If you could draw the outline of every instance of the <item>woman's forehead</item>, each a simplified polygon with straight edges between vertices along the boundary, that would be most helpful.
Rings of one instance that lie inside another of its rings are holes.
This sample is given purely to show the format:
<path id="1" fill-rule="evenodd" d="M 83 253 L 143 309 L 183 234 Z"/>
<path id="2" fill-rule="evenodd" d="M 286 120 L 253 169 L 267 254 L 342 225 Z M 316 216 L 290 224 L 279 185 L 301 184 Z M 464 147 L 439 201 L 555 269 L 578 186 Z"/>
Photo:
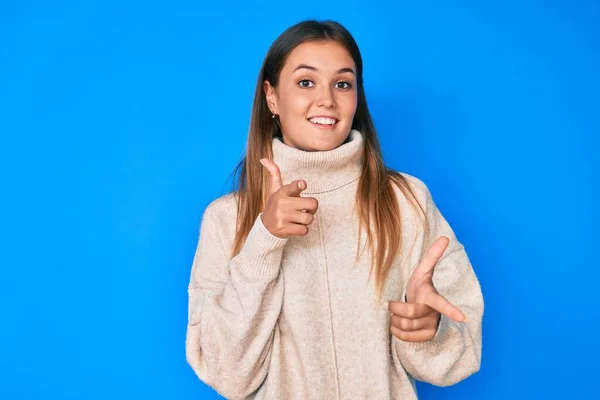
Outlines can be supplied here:
<path id="1" fill-rule="evenodd" d="M 292 73 L 297 69 L 311 69 L 317 72 L 332 72 L 337 73 L 341 70 L 349 68 L 355 71 L 355 64 L 353 58 L 345 47 L 338 42 L 330 40 L 331 41 L 312 41 L 303 43 L 297 46 L 289 55 L 283 68 L 288 74 Z"/>

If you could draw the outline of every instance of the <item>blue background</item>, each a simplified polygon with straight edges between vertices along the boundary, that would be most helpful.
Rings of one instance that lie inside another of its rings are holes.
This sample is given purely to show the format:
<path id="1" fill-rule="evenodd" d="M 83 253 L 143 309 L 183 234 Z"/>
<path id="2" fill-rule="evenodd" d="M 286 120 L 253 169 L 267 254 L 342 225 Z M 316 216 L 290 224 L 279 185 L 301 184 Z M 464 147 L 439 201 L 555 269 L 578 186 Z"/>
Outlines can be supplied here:
<path id="1" fill-rule="evenodd" d="M 482 370 L 453 388 L 418 384 L 421 399 L 466 399 L 599 398 L 598 372 L 598 223 L 597 156 L 600 127 L 600 4 L 594 1 L 506 1 L 484 5 L 482 1 L 242 2 L 124 2 L 114 1 L 3 1 L 0 6 L 0 167 L 2 228 L 0 298 L 0 399 L 183 399 L 218 398 L 214 391 L 200 383 L 185 360 L 184 344 L 187 315 L 187 285 L 203 207 L 230 188 L 229 175 L 244 150 L 254 86 L 263 57 L 272 41 L 287 27 L 305 18 L 333 18 L 345 24 L 356 37 L 364 57 L 366 92 L 389 166 L 422 178 L 468 251 L 486 299 Z"/>

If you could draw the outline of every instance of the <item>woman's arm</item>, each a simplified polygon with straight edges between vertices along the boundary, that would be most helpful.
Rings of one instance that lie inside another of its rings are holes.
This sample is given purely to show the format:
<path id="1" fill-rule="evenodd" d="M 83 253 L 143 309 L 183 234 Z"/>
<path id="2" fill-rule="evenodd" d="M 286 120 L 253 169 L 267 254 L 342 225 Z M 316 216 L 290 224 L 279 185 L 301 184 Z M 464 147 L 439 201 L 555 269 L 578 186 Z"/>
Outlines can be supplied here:
<path id="1" fill-rule="evenodd" d="M 463 246 L 457 239 L 453 231 L 436 206 L 426 185 L 419 181 L 418 186 L 426 195 L 426 214 L 430 229 L 429 238 L 424 238 L 423 245 L 427 246 L 441 236 L 447 236 L 450 240 L 445 252 L 436 264 L 433 283 L 438 292 L 452 304 L 460 309 L 466 316 L 466 322 L 455 322 L 442 314 L 437 332 L 431 340 L 424 342 L 409 342 L 403 341 L 392 335 L 392 353 L 395 361 L 401 363 L 408 373 L 416 379 L 439 386 L 448 386 L 460 382 L 480 369 L 482 346 L 482 321 L 484 306 L 480 285 Z M 405 300 L 406 286 L 401 298 Z"/>
<path id="2" fill-rule="evenodd" d="M 282 305 L 283 291 L 282 277 L 279 273 L 282 252 L 287 240 L 272 235 L 263 225 L 259 216 L 251 230 L 244 246 L 238 255 L 229 259 L 229 248 L 223 241 L 216 217 L 217 212 L 209 206 L 204 214 L 200 230 L 199 240 L 193 263 L 188 291 L 189 297 L 188 321 L 186 339 L 186 358 L 198 377 L 225 397 L 233 399 L 244 398 L 256 390 L 264 380 L 268 371 L 274 332 Z"/>

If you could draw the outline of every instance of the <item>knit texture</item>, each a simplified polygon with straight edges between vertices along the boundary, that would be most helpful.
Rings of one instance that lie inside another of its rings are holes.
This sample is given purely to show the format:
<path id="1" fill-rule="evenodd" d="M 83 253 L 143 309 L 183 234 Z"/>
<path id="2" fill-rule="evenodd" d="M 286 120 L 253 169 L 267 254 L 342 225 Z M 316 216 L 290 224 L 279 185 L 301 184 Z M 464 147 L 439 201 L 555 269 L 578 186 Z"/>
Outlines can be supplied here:
<path id="1" fill-rule="evenodd" d="M 212 202 L 204 211 L 188 289 L 189 303 L 186 348 L 187 361 L 201 380 L 228 399 L 416 399 L 415 379 L 442 386 L 455 384 L 479 370 L 481 361 L 483 300 L 480 286 L 465 250 L 436 206 L 426 185 L 414 176 L 404 173 L 425 209 L 431 232 L 426 238 L 419 216 L 398 188 L 397 193 L 403 232 L 403 246 L 390 271 L 381 302 L 376 300 L 373 276 L 369 279 L 370 253 L 364 250 L 357 261 L 358 219 L 353 208 L 363 157 L 363 136 L 353 129 L 349 141 L 331 151 L 307 152 L 287 146 L 278 138 L 273 139 L 274 160 L 281 170 L 284 184 L 296 179 L 305 179 L 308 188 L 301 195 L 318 198 L 319 208 L 306 236 L 282 239 L 270 234 L 258 216 L 242 249 L 233 259 L 229 256 L 235 235 L 236 204 L 231 193 Z M 437 290 L 467 315 L 467 322 L 456 323 L 443 316 L 435 337 L 423 343 L 403 342 L 390 333 L 390 314 L 383 302 L 404 299 L 407 283 L 425 248 L 441 235 L 451 238 L 449 245 L 436 266 L 433 281 Z M 361 249 L 367 240 L 363 231 Z"/>

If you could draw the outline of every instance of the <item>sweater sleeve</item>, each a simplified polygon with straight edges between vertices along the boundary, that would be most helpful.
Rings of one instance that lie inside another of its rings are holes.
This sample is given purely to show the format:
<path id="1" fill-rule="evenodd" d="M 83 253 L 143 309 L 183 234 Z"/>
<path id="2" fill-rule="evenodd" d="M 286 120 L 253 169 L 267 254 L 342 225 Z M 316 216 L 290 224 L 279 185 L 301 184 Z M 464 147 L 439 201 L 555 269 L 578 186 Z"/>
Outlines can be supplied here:
<path id="1" fill-rule="evenodd" d="M 457 239 L 453 231 L 436 206 L 426 186 L 421 183 L 426 196 L 426 214 L 430 229 L 429 238 L 424 238 L 423 245 L 429 247 L 439 236 L 447 236 L 450 240 L 449 246 L 436 265 L 433 278 L 433 283 L 438 292 L 454 305 L 463 311 L 467 318 L 465 322 L 457 323 L 442 315 L 435 337 L 426 342 L 409 342 L 403 341 L 392 335 L 392 351 L 395 361 L 400 363 L 413 378 L 439 386 L 449 386 L 460 382 L 480 369 L 482 346 L 482 322 L 484 303 L 480 285 L 464 248 Z M 407 279 L 404 285 L 401 299 L 405 299 Z"/>
<path id="2" fill-rule="evenodd" d="M 233 399 L 245 398 L 257 389 L 266 377 L 272 350 L 273 337 L 283 300 L 283 280 L 279 273 L 282 254 L 286 241 L 271 234 L 263 224 L 259 214 L 240 253 L 231 259 L 229 246 L 225 246 L 215 213 L 209 206 L 205 212 L 201 224 L 198 244 L 193 261 L 188 291 L 188 320 L 186 336 L 186 359 L 199 378 L 223 396 Z"/>

